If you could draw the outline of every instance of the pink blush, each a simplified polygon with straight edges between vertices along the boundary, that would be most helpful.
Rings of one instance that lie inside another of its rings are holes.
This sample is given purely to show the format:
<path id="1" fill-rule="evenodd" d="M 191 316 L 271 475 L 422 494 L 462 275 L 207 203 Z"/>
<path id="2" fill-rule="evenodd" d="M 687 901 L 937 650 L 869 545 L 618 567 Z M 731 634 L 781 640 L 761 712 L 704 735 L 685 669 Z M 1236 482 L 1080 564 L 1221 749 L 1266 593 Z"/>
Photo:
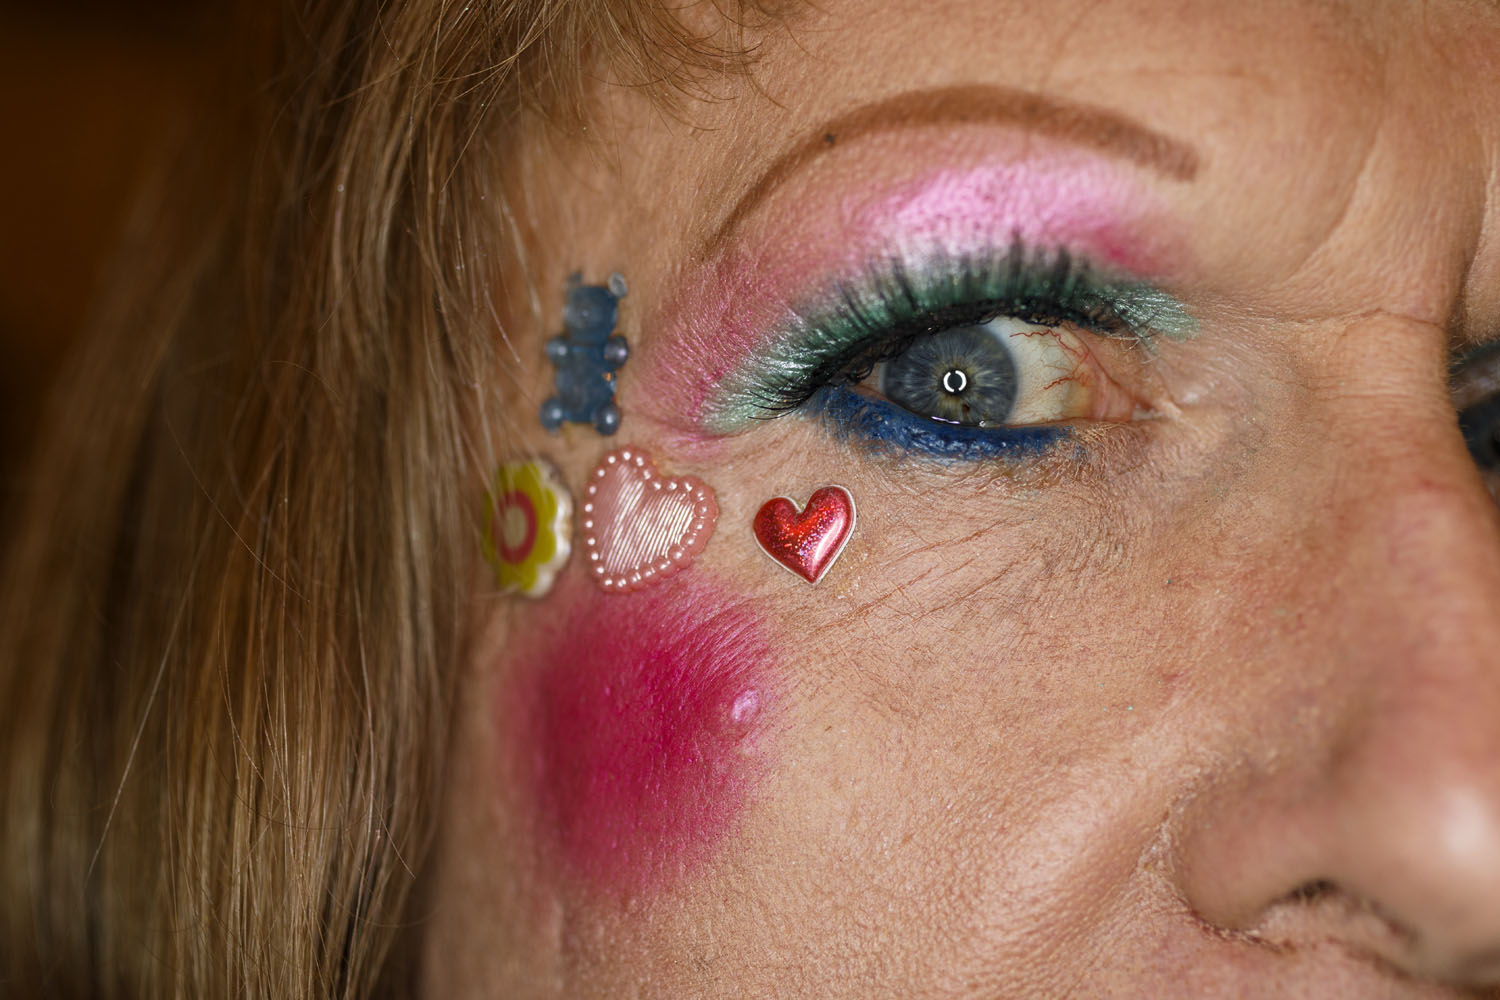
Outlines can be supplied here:
<path id="1" fill-rule="evenodd" d="M 762 764 L 755 747 L 768 701 L 766 674 L 769 656 L 759 619 L 709 586 L 675 577 L 646 592 L 608 596 L 574 579 L 559 587 L 557 625 L 521 651 L 520 751 L 529 761 L 541 843 L 568 875 L 596 890 L 628 894 L 665 886 L 703 864 L 733 830 Z"/>

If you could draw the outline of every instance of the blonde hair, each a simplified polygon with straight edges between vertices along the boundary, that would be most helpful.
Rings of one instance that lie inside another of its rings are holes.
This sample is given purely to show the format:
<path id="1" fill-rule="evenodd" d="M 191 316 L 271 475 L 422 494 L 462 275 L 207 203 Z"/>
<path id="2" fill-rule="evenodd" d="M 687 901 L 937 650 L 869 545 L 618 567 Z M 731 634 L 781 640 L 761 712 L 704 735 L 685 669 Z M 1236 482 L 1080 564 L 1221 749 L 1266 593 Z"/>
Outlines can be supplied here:
<path id="1" fill-rule="evenodd" d="M 701 71 L 744 67 L 744 5 L 695 23 L 645 0 L 332 0 L 274 18 L 250 14 L 236 44 L 255 55 L 248 98 L 215 100 L 213 141 L 194 137 L 194 160 L 144 199 L 117 291 L 101 306 L 102 321 L 57 395 L 0 581 L 5 613 L 0 629 L 0 986 L 8 995 L 329 997 L 411 993 L 422 874 L 432 842 L 453 673 L 463 651 L 464 610 L 480 526 L 474 486 L 492 457 L 484 439 L 502 338 L 488 283 L 509 244 L 497 181 L 524 119 L 540 110 L 565 123 L 585 113 L 585 74 L 601 67 L 628 81 L 690 89 Z"/>

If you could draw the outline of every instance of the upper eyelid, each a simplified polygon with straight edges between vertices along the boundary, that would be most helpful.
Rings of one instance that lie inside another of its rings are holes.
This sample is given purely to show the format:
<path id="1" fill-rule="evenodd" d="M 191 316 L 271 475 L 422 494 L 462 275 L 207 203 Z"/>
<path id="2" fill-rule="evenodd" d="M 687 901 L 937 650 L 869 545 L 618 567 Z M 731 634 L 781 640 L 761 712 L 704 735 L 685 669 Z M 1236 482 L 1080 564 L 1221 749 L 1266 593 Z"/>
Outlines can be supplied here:
<path id="1" fill-rule="evenodd" d="M 890 260 L 884 273 L 872 270 L 865 280 L 869 291 L 861 294 L 850 282 L 840 282 L 832 317 L 822 318 L 810 310 L 798 313 L 800 324 L 810 331 L 804 339 L 809 354 L 819 350 L 820 327 L 836 321 L 848 322 L 864 333 L 835 353 L 830 352 L 775 387 L 781 394 L 767 416 L 796 408 L 821 386 L 867 374 L 871 367 L 896 356 L 925 337 L 954 327 L 1009 316 L 1043 325 L 1069 322 L 1095 334 L 1149 345 L 1165 311 L 1180 311 L 1169 297 L 1155 298 L 1143 285 L 1110 278 L 1095 271 L 1087 260 L 1075 257 L 1064 248 L 1035 250 L 1016 243 L 1004 254 L 1004 294 L 945 303 L 935 309 L 918 304 L 921 295 L 902 261 Z M 928 265 L 960 274 L 972 284 L 997 277 L 983 270 L 995 265 L 965 257 Z M 1160 324 L 1170 329 L 1184 324 L 1181 315 Z"/>
<path id="2" fill-rule="evenodd" d="M 845 370 L 844 377 L 851 381 L 856 381 L 870 375 L 875 367 L 893 360 L 928 337 L 964 325 L 984 325 L 999 319 L 1012 318 L 1039 328 L 1048 328 L 1055 324 L 1036 318 L 1036 312 L 1029 317 L 1014 315 L 989 303 L 980 303 L 970 318 L 959 319 L 956 315 L 953 324 L 945 324 L 930 330 L 924 329 L 890 339 L 879 345 L 879 349 L 866 356 L 859 356 L 862 368 Z M 1072 322 L 1089 332 L 1097 335 L 1144 344 L 1149 343 L 1149 334 L 1135 331 L 1122 332 L 1095 328 L 1085 318 L 1053 317 L 1057 323 Z"/>

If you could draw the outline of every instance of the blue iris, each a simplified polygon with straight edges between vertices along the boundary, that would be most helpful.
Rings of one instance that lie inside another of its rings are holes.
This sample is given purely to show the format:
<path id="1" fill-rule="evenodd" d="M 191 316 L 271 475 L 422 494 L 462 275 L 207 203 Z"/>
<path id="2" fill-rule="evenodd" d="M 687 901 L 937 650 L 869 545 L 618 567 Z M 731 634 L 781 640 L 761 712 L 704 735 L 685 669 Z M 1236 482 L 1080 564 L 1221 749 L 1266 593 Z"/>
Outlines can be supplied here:
<path id="1" fill-rule="evenodd" d="M 1019 387 L 1018 371 L 1007 345 L 986 326 L 966 326 L 945 331 L 915 342 L 907 350 L 885 363 L 880 387 L 887 398 L 916 414 L 956 424 L 993 427 L 1005 423 L 1015 405 Z"/>

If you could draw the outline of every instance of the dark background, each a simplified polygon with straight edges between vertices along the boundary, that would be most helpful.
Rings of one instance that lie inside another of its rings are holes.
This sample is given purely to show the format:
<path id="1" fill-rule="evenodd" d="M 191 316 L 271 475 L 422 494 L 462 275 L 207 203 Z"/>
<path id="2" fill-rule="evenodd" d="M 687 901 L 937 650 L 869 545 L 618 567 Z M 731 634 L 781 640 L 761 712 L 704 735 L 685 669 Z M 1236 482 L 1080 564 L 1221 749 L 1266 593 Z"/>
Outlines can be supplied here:
<path id="1" fill-rule="evenodd" d="M 0 349 L 6 362 L 0 369 L 0 512 L 24 486 L 23 467 L 36 433 L 38 408 L 60 361 L 87 316 L 118 237 L 132 193 L 152 159 L 187 111 L 187 99 L 206 78 L 223 44 L 221 5 L 181 0 L 0 0 Z"/>

